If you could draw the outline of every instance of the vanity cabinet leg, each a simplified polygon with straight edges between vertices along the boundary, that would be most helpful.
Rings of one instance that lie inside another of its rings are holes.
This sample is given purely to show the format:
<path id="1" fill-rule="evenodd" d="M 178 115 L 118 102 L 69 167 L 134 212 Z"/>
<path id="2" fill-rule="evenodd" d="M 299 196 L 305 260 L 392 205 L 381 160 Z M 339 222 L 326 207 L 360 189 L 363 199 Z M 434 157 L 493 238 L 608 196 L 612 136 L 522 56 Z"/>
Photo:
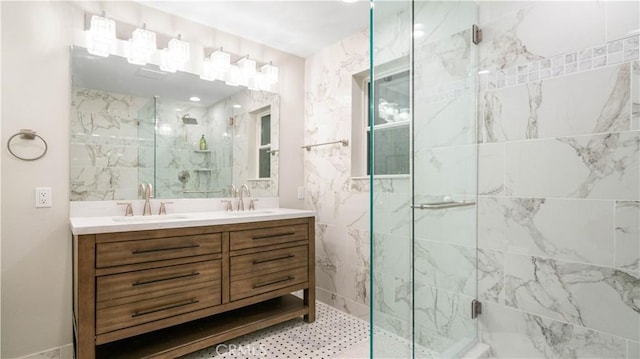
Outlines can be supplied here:
<path id="1" fill-rule="evenodd" d="M 316 292 L 315 267 L 316 260 L 315 255 L 315 217 L 310 217 L 308 224 L 309 243 L 308 250 L 308 288 L 304 290 L 304 305 L 308 307 L 308 314 L 304 316 L 304 321 L 308 323 L 314 322 L 316 317 L 315 292 Z"/>
<path id="2" fill-rule="evenodd" d="M 76 325 L 76 359 L 95 359 L 95 235 L 88 235 L 86 236 L 74 236 L 74 247 L 76 248 L 74 262 L 74 306 Z"/>

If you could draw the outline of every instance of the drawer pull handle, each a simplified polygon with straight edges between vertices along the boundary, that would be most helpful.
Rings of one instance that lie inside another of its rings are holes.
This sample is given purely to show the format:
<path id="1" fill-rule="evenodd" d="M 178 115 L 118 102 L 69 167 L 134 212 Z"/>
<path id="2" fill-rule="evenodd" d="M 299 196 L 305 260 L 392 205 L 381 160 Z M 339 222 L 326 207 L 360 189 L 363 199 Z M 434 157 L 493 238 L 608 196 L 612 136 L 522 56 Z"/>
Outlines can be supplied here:
<path id="1" fill-rule="evenodd" d="M 194 299 L 190 299 L 190 300 L 183 302 L 168 305 L 153 309 L 146 310 L 142 311 L 137 311 L 132 314 L 131 317 L 134 318 L 141 316 L 150 314 L 162 311 L 181 307 L 193 304 L 199 303 L 199 300 Z"/>
<path id="2" fill-rule="evenodd" d="M 139 250 L 137 249 L 130 252 L 133 254 L 139 254 L 155 252 L 184 249 L 195 248 L 200 247 L 200 244 L 190 244 L 186 245 L 180 246 L 161 248 L 143 249 Z"/>
<path id="3" fill-rule="evenodd" d="M 154 279 L 142 281 L 135 281 L 132 285 L 133 287 L 137 286 L 155 283 L 165 281 L 177 279 L 184 278 L 192 277 L 200 275 L 200 273 L 195 271 L 192 272 L 187 274 L 185 274 L 178 275 L 162 278 Z"/>
<path id="4" fill-rule="evenodd" d="M 254 265 L 269 262 L 274 261 L 291 258 L 295 257 L 295 255 L 291 254 L 283 256 L 274 258 L 273 258 L 261 260 L 254 260 L 253 263 Z"/>
<path id="5" fill-rule="evenodd" d="M 265 283 L 259 284 L 253 286 L 253 289 L 255 289 L 271 285 L 283 282 L 289 281 L 295 279 L 295 277 L 293 276 L 288 276 L 288 277 L 281 279 Z"/>
<path id="6" fill-rule="evenodd" d="M 287 233 L 283 233 L 267 235 L 262 236 L 252 237 L 252 240 L 256 240 L 274 238 L 276 237 L 289 236 L 293 235 L 297 232 L 285 232 Z"/>

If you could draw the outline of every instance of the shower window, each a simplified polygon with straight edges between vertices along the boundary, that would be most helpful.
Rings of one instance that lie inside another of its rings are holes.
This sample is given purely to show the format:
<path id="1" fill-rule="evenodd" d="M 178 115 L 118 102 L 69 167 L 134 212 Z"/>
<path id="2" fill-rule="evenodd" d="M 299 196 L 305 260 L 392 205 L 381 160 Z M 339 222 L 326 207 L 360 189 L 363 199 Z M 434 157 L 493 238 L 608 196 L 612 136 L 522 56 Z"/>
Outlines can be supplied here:
<path id="1" fill-rule="evenodd" d="M 367 175 L 371 174 L 370 165 L 370 132 L 373 128 L 375 138 L 374 143 L 376 154 L 374 161 L 375 175 L 409 175 L 410 161 L 409 162 L 410 151 L 410 81 L 409 70 L 403 70 L 384 75 L 373 81 L 374 90 L 373 105 L 374 116 L 370 117 L 366 112 L 367 124 L 365 131 L 367 142 Z M 370 100 L 371 88 L 370 81 L 365 87 L 367 92 L 366 97 Z"/>

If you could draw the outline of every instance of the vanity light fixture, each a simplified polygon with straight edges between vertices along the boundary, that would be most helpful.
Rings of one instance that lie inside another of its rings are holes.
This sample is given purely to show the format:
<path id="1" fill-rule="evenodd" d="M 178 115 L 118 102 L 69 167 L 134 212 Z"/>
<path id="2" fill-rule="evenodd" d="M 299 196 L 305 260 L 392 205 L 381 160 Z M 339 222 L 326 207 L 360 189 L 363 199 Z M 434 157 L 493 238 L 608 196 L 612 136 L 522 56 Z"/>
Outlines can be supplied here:
<path id="1" fill-rule="evenodd" d="M 250 59 L 248 54 L 237 61 L 236 64 L 238 65 L 240 72 L 240 76 L 241 84 L 250 87 L 255 87 L 255 83 L 254 79 L 256 74 L 256 62 Z"/>
<path id="2" fill-rule="evenodd" d="M 175 72 L 178 70 L 183 70 L 185 63 L 189 60 L 190 52 L 189 43 L 185 41 L 181 40 L 181 35 L 178 35 L 178 37 L 170 40 L 167 47 L 161 51 L 160 64 L 160 69 L 167 72 Z"/>
<path id="3" fill-rule="evenodd" d="M 151 62 L 153 54 L 156 50 L 156 33 L 146 30 L 146 24 L 143 24 L 143 28 L 138 28 L 133 31 L 131 39 L 128 42 L 128 48 L 127 61 L 132 64 L 145 65 L 150 62 Z"/>
<path id="4" fill-rule="evenodd" d="M 102 16 L 94 15 L 91 18 L 89 30 L 86 33 L 88 46 L 87 49 L 89 53 L 97 56 L 106 57 L 114 50 L 116 42 L 116 28 L 115 21 L 105 17 L 105 13 L 103 10 Z"/>
<path id="5" fill-rule="evenodd" d="M 227 75 L 225 83 L 228 85 L 233 86 L 239 86 L 243 81 L 241 77 L 241 72 L 239 66 L 235 65 L 230 65 Z"/>
<path id="6" fill-rule="evenodd" d="M 201 76 L 202 79 L 210 81 L 218 80 L 225 81 L 226 79 L 226 75 L 229 70 L 230 66 L 230 54 L 223 52 L 221 47 L 220 49 L 215 51 L 208 57 L 204 59 L 203 73 Z"/>
<path id="7" fill-rule="evenodd" d="M 278 78 L 279 74 L 278 71 L 278 67 L 274 66 L 271 62 L 261 67 L 260 72 L 265 76 L 265 80 L 268 84 L 269 87 L 274 84 L 278 82 Z"/>

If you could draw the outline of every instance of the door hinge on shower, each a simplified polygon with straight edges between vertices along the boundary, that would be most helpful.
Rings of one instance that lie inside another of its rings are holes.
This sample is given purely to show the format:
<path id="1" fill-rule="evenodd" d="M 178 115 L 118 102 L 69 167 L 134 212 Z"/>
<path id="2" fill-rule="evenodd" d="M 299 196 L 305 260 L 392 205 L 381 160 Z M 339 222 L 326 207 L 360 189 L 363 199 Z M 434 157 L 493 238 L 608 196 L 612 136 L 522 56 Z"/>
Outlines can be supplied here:
<path id="1" fill-rule="evenodd" d="M 482 30 L 475 24 L 473 24 L 472 27 L 471 32 L 472 42 L 477 45 L 478 44 L 482 41 Z"/>
<path id="2" fill-rule="evenodd" d="M 482 312 L 482 303 L 480 302 L 476 299 L 473 299 L 471 303 L 471 317 L 472 319 L 476 319 Z"/>

